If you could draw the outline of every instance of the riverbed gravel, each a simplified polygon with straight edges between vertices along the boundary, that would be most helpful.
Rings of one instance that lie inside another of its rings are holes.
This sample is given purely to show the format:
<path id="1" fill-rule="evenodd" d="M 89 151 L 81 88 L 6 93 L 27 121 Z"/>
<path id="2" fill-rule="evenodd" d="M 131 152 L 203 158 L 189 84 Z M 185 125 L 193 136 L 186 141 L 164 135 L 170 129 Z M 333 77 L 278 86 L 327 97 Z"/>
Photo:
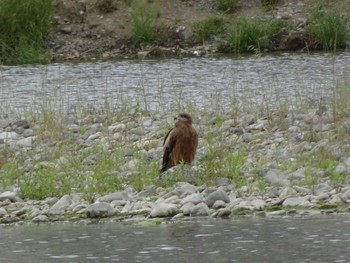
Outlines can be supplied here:
<path id="1" fill-rule="evenodd" d="M 199 145 L 195 162 L 190 166 L 172 168 L 156 180 L 160 181 L 182 173 L 182 179 L 163 187 L 157 182 L 151 185 L 145 185 L 142 190 L 136 190 L 130 185 L 123 184 L 123 188 L 96 195 L 90 200 L 86 199 L 83 191 L 79 192 L 73 186 L 71 192 L 61 196 L 50 196 L 40 200 L 33 200 L 23 197 L 19 184 L 5 186 L 0 182 L 0 223 L 7 224 L 18 222 L 28 222 L 39 223 L 66 220 L 93 220 L 104 218 L 121 220 L 134 218 L 148 220 L 152 218 L 170 218 L 175 221 L 188 217 L 216 217 L 225 218 L 237 215 L 254 215 L 273 216 L 302 215 L 316 213 L 350 213 L 350 191 L 349 120 L 335 122 L 330 111 L 319 114 L 314 108 L 301 113 L 291 113 L 270 119 L 260 114 L 242 113 L 234 117 L 229 114 L 206 113 L 198 112 L 194 113 L 194 125 L 199 133 Z M 61 132 L 63 137 L 71 133 L 75 136 L 71 143 L 73 152 L 92 147 L 97 143 L 101 145 L 101 151 L 108 151 L 113 142 L 123 141 L 126 145 L 135 145 L 138 153 L 125 146 L 123 165 L 120 170 L 112 171 L 110 176 L 126 178 L 134 173 L 140 162 L 139 155 L 146 156 L 150 160 L 161 162 L 163 139 L 167 130 L 172 124 L 172 114 L 149 113 L 136 116 L 131 115 L 112 122 L 100 116 L 90 115 L 80 122 L 73 118 L 68 118 Z M 4 154 L 7 150 L 19 158 L 24 158 L 23 174 L 39 167 L 51 167 L 58 170 L 69 161 L 67 156 L 58 156 L 56 160 L 45 160 L 43 149 L 54 147 L 59 144 L 59 139 L 45 140 L 42 134 L 42 123 L 24 119 L 22 116 L 20 120 L 8 118 L 0 119 L 0 170 L 2 179 L 6 177 L 5 165 L 10 161 Z M 208 155 L 208 150 L 219 141 L 225 142 L 226 146 L 232 146 L 232 151 L 238 151 L 235 145 L 245 145 L 245 164 L 241 167 L 240 176 L 245 178 L 243 186 L 228 175 L 217 176 L 210 184 L 206 182 L 199 185 L 192 179 L 203 175 L 202 167 Z M 323 156 L 321 162 L 333 161 L 331 166 L 310 167 L 301 160 L 309 158 L 313 153 L 317 159 L 320 149 L 330 156 Z M 82 165 L 89 167 L 96 165 L 98 151 L 86 156 L 82 161 Z M 256 174 L 257 160 L 262 160 L 262 156 L 265 161 L 258 173 L 261 186 L 259 187 Z M 213 137 L 208 141 L 208 133 Z"/>

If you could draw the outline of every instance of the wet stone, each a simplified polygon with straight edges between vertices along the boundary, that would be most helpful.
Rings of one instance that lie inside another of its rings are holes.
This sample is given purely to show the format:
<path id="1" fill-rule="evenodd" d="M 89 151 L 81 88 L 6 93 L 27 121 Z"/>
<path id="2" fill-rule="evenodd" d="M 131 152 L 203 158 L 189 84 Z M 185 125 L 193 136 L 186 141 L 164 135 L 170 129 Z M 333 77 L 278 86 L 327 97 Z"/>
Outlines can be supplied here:
<path id="1" fill-rule="evenodd" d="M 171 204 L 163 202 L 158 202 L 160 203 L 155 203 L 155 204 L 152 209 L 150 215 L 151 218 L 160 217 L 170 217 L 174 216 L 179 213 L 179 210 L 175 204 Z"/>
<path id="2" fill-rule="evenodd" d="M 116 212 L 110 204 L 105 202 L 100 202 L 102 203 L 95 203 L 91 205 L 86 208 L 86 215 L 91 218 L 100 218 L 107 217 L 115 215 Z"/>
<path id="3" fill-rule="evenodd" d="M 8 214 L 5 208 L 1 207 L 0 208 L 0 218 L 1 218 L 7 215 Z"/>
<path id="4" fill-rule="evenodd" d="M 225 191 L 221 190 L 222 189 L 217 189 L 217 190 L 211 193 L 206 199 L 206 204 L 210 207 L 212 207 L 216 201 L 220 200 L 226 203 L 229 203 L 230 201 L 229 197 L 228 196 Z"/>
<path id="5" fill-rule="evenodd" d="M 191 216 L 208 216 L 210 212 L 208 206 L 204 203 L 200 203 L 196 205 L 192 208 L 190 215 Z"/>

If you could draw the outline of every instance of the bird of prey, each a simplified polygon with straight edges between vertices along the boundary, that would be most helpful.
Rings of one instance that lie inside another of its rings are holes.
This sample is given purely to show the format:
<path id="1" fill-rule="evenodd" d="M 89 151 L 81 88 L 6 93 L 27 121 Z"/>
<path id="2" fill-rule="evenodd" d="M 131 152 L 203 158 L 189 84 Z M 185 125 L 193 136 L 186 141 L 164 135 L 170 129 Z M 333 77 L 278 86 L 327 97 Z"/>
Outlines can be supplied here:
<path id="1" fill-rule="evenodd" d="M 198 135 L 196 131 L 192 125 L 192 118 L 189 114 L 185 113 L 181 113 L 174 119 L 176 120 L 175 125 L 167 134 L 164 140 L 163 145 L 163 156 L 162 167 L 160 171 L 163 172 L 170 168 L 179 164 L 182 162 L 186 163 L 190 163 L 194 160 L 196 151 L 198 144 Z"/>

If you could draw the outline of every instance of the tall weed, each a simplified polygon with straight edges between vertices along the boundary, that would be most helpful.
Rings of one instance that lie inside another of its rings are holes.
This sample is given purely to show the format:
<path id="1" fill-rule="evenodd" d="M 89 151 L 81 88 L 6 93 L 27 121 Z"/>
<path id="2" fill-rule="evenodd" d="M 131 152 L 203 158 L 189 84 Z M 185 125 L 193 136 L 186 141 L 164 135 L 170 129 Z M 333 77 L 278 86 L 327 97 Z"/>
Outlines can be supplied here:
<path id="1" fill-rule="evenodd" d="M 326 12 L 316 8 L 312 15 L 311 22 L 307 29 L 310 39 L 310 43 L 314 43 L 315 48 L 321 48 L 328 51 L 333 50 L 337 48 L 341 48 L 346 46 L 346 42 L 348 39 L 348 34 L 346 26 L 346 22 L 344 18 L 338 13 L 334 11 Z"/>
<path id="2" fill-rule="evenodd" d="M 48 60 L 43 53 L 43 38 L 45 33 L 49 30 L 52 11 L 52 0 L 0 0 L 0 63 L 12 64 L 25 63 L 29 63 L 44 62 Z"/>
<path id="3" fill-rule="evenodd" d="M 132 36 L 135 41 L 141 43 L 149 43 L 155 40 L 156 36 L 154 27 L 155 21 L 157 17 L 157 12 L 155 7 L 155 3 L 145 0 L 135 0 L 132 4 L 131 19 L 132 17 Z"/>
<path id="4" fill-rule="evenodd" d="M 196 37 L 199 41 L 203 41 L 207 40 L 211 37 L 223 33 L 224 29 L 225 23 L 224 19 L 221 17 L 208 17 L 208 18 L 202 21 L 196 22 L 194 25 L 194 32 Z"/>
<path id="5" fill-rule="evenodd" d="M 285 27 L 289 28 L 291 26 L 287 23 L 282 21 L 263 21 L 259 19 L 249 20 L 244 17 L 239 17 L 233 24 L 224 42 L 220 45 L 219 49 L 224 52 L 233 53 L 240 54 L 238 53 L 255 52 L 259 52 L 265 48 L 269 48 L 271 37 L 278 32 L 281 28 Z"/>

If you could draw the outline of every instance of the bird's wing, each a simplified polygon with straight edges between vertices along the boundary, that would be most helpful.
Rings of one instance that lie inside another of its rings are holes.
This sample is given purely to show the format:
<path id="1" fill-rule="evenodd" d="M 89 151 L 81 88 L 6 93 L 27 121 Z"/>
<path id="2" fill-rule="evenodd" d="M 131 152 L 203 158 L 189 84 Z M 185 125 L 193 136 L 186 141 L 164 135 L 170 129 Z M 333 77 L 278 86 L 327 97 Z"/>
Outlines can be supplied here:
<path id="1" fill-rule="evenodd" d="M 173 127 L 172 129 L 170 129 L 168 133 L 166 135 L 163 142 L 163 146 L 165 146 L 167 140 L 170 134 L 174 129 Z"/>
<path id="2" fill-rule="evenodd" d="M 176 136 L 174 136 L 175 128 L 174 128 L 169 131 L 164 140 L 163 147 L 164 151 L 161 172 L 164 172 L 168 168 L 171 161 L 171 154 L 175 146 L 176 142 Z"/>

